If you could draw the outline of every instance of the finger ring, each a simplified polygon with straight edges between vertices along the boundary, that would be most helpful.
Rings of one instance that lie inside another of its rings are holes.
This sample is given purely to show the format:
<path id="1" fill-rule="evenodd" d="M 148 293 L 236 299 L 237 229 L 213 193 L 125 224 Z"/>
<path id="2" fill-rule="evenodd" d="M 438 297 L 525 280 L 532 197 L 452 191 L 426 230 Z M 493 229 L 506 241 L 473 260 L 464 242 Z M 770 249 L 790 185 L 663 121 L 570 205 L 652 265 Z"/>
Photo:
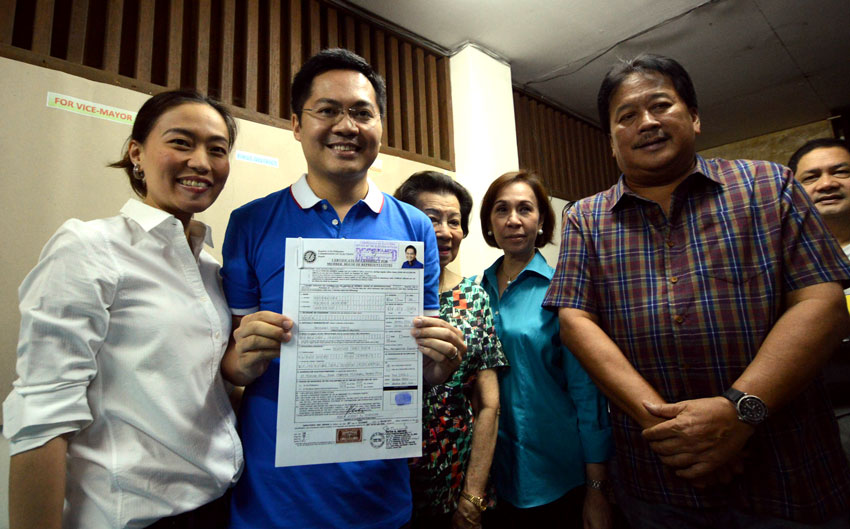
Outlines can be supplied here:
<path id="1" fill-rule="evenodd" d="M 447 356 L 448 360 L 455 360 L 458 356 L 458 352 L 456 348 L 453 351 L 453 355 L 451 356 Z"/>

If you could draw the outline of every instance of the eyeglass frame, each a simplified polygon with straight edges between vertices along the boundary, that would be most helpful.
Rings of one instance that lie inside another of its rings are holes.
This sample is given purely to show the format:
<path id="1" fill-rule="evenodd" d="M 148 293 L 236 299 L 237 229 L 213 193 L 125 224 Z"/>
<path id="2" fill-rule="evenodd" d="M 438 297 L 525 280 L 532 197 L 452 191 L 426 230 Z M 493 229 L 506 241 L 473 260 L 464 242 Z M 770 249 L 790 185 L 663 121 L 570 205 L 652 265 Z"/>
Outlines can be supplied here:
<path id="1" fill-rule="evenodd" d="M 367 127 L 373 126 L 375 122 L 381 119 L 381 114 L 366 106 L 353 106 L 346 109 L 341 105 L 335 105 L 328 103 L 327 107 L 317 108 L 302 108 L 301 111 L 307 113 L 316 119 L 326 122 L 331 122 L 332 125 L 337 125 L 346 117 L 356 124 Z M 358 120 L 352 113 L 356 111 L 362 111 L 366 110 L 374 114 L 368 122 Z M 338 112 L 337 118 L 324 117 L 317 114 L 318 110 L 323 110 L 326 108 L 331 108 Z"/>

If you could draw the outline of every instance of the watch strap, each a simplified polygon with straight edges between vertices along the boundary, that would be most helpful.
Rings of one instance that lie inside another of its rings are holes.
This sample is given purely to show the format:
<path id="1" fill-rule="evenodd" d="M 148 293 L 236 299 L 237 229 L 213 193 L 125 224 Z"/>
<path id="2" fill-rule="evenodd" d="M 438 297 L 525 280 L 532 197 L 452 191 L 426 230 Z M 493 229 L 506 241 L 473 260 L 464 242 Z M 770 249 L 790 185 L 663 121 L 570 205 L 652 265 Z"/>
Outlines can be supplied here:
<path id="1" fill-rule="evenodd" d="M 737 407 L 738 402 L 742 397 L 746 395 L 745 393 L 734 388 L 730 387 L 721 395 L 729 400 Z"/>

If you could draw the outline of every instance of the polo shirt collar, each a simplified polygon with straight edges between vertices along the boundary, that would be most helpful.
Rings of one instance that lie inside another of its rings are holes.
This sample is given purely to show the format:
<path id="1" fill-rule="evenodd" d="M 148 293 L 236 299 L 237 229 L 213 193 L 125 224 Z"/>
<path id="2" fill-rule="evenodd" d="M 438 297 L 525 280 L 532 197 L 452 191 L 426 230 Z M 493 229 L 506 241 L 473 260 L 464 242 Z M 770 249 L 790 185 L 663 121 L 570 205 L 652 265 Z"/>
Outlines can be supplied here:
<path id="1" fill-rule="evenodd" d="M 307 182 L 307 175 L 303 174 L 300 179 L 293 184 L 290 189 L 292 195 L 298 206 L 304 209 L 310 209 L 322 200 L 321 198 L 316 195 Z M 367 177 L 368 190 L 366 195 L 362 200 L 373 212 L 377 214 L 381 211 L 384 200 L 383 192 Z"/>
<path id="2" fill-rule="evenodd" d="M 138 224 L 144 231 L 149 233 L 153 230 L 161 225 L 166 221 L 175 217 L 171 214 L 134 199 L 129 199 L 121 209 L 121 213 Z M 189 230 L 189 234 L 193 251 L 197 255 L 202 247 L 201 242 L 213 248 L 213 241 L 211 233 L 211 228 L 203 222 L 194 219 L 190 221 Z"/>
<path id="3" fill-rule="evenodd" d="M 612 211 L 618 206 L 625 196 L 637 196 L 628 186 L 625 181 L 625 177 L 622 173 L 617 183 L 609 191 L 610 193 L 608 211 Z M 723 181 L 714 175 L 705 159 L 699 155 L 695 155 L 696 161 L 695 167 L 689 176 L 697 174 L 719 185 L 723 185 Z"/>

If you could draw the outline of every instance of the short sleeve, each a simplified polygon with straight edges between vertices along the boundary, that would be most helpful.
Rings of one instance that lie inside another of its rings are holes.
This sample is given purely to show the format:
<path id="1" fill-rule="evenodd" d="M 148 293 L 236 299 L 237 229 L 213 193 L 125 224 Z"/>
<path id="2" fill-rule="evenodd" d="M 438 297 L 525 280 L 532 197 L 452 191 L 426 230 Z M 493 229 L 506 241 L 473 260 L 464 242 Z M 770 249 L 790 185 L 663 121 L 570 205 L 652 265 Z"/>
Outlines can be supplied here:
<path id="1" fill-rule="evenodd" d="M 476 285 L 472 285 L 473 294 L 477 302 L 480 306 L 477 311 L 481 329 L 482 328 L 480 354 L 481 362 L 478 368 L 480 370 L 507 367 L 509 362 L 503 351 L 501 343 L 496 333 L 492 311 L 489 301 L 489 297 L 482 287 Z"/>
<path id="2" fill-rule="evenodd" d="M 259 284 L 253 268 L 250 263 L 251 249 L 251 235 L 242 216 L 242 210 L 235 210 L 231 215 L 226 231 L 222 249 L 223 263 L 221 273 L 224 291 L 232 314 L 243 316 L 258 311 L 260 297 Z"/>
<path id="3" fill-rule="evenodd" d="M 545 308 L 574 308 L 593 313 L 597 312 L 589 266 L 590 260 L 582 224 L 581 209 L 581 202 L 568 210 L 564 218 L 561 245 L 558 261 L 554 275 L 542 304 Z"/>
<path id="4" fill-rule="evenodd" d="M 778 169 L 776 176 L 780 190 L 782 237 L 783 280 L 787 290 L 793 290 L 823 282 L 840 281 L 844 288 L 850 286 L 850 262 L 837 241 L 829 232 L 804 189 L 794 178 L 790 170 L 784 167 L 780 172 L 779 166 L 770 166 Z"/>
<path id="5" fill-rule="evenodd" d="M 109 323 L 109 308 L 116 293 L 119 277 L 106 237 L 89 223 L 69 219 L 57 232 L 44 248 L 37 264 L 24 280 L 19 290 L 21 321 L 16 367 L 17 377 L 12 391 L 4 403 L 4 435 L 10 439 L 12 455 L 38 447 L 59 435 L 81 430 L 91 423 L 92 417 L 87 398 L 88 385 L 97 373 L 96 356 L 107 334 Z"/>

